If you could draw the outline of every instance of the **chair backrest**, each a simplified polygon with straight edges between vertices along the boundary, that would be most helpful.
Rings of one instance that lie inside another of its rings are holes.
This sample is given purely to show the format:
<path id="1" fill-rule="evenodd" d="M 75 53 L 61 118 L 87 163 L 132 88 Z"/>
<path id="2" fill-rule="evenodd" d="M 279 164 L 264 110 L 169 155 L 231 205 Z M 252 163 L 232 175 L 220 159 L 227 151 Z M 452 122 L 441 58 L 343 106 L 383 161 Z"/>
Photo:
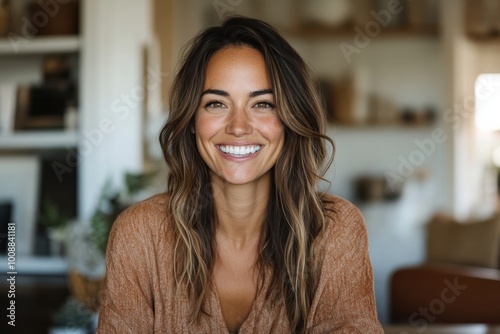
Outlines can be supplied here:
<path id="1" fill-rule="evenodd" d="M 441 262 L 500 269 L 500 217 L 493 217 L 486 220 L 459 222 L 451 217 L 439 214 L 434 216 L 429 223 L 427 227 L 427 261 L 432 263 Z"/>

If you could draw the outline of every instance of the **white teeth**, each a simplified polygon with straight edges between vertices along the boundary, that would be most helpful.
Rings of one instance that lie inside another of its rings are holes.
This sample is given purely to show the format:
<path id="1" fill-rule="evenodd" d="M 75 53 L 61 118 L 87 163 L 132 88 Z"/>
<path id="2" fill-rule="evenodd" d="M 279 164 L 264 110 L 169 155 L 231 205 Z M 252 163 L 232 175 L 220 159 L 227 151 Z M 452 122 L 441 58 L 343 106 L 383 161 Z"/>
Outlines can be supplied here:
<path id="1" fill-rule="evenodd" d="M 246 155 L 255 153 L 261 149 L 261 145 L 245 146 L 228 146 L 218 145 L 219 149 L 223 152 L 229 154 L 241 157 Z"/>

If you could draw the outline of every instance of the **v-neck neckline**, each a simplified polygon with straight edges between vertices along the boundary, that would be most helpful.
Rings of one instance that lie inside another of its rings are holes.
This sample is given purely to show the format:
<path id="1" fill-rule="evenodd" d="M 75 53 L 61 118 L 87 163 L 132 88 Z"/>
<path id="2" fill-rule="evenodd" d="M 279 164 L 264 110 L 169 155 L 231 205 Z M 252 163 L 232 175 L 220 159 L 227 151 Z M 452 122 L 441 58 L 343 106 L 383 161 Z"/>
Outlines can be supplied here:
<path id="1" fill-rule="evenodd" d="M 218 291 L 214 282 L 212 285 L 212 291 L 211 296 L 214 300 L 215 305 L 217 310 L 217 317 L 218 321 L 221 325 L 221 326 L 225 331 L 225 333 L 232 334 L 243 334 L 242 329 L 244 329 L 250 321 L 249 320 L 253 317 L 255 310 L 257 304 L 261 293 L 258 290 L 250 308 L 250 312 L 246 318 L 241 324 L 237 332 L 231 332 L 229 331 L 225 320 L 222 311 L 221 303 Z"/>
<path id="2" fill-rule="evenodd" d="M 226 322 L 223 315 L 222 310 L 220 299 L 217 288 L 214 281 L 211 285 L 211 297 L 215 305 L 217 314 L 216 314 L 218 322 L 221 324 L 221 328 L 225 329 L 225 333 L 232 334 L 237 334 L 252 333 L 251 328 L 249 328 L 250 324 L 254 322 L 255 316 L 257 309 L 262 307 L 261 304 L 263 303 L 262 299 L 268 286 L 270 277 L 269 276 L 271 273 L 269 268 L 265 268 L 265 274 L 264 281 L 261 287 L 257 289 L 256 295 L 252 303 L 250 310 L 247 317 L 243 322 L 236 333 L 232 332 L 228 330 Z"/>

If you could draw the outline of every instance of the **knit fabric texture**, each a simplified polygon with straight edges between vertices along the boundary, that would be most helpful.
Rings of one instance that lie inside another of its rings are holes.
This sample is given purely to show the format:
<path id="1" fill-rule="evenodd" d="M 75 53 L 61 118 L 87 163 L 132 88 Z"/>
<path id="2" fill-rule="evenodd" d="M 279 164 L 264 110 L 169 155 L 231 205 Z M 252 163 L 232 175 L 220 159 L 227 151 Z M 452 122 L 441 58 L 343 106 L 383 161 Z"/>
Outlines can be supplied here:
<path id="1" fill-rule="evenodd" d="M 114 224 L 109 239 L 106 260 L 107 272 L 101 298 L 101 306 L 97 333 L 131 333 L 135 334 L 152 333 L 228 333 L 221 310 L 216 289 L 212 287 L 204 305 L 209 315 L 203 315 L 197 324 L 188 324 L 189 313 L 192 305 L 186 291 L 175 291 L 175 284 L 172 272 L 173 256 L 173 228 L 168 220 L 167 208 L 168 194 L 159 194 L 129 208 L 120 215 Z M 305 333 L 384 333 L 377 318 L 374 293 L 372 267 L 369 259 L 367 233 L 362 215 L 352 203 L 335 196 L 330 196 L 334 212 L 326 221 L 325 227 L 313 242 L 314 258 L 314 267 L 319 276 L 308 318 Z M 273 304 L 265 299 L 265 292 L 269 283 L 270 268 L 264 284 L 254 301 L 250 313 L 239 329 L 239 334 L 262 333 L 291 334 L 284 303 Z"/>

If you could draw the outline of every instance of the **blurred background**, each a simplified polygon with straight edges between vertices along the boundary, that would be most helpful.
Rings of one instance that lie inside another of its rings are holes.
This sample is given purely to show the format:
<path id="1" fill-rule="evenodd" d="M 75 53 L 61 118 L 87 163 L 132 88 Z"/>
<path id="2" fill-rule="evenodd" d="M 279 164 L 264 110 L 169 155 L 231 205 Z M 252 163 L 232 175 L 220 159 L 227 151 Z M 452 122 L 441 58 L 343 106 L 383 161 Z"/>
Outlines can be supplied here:
<path id="1" fill-rule="evenodd" d="M 368 231 L 379 319 L 385 325 L 399 323 L 415 331 L 443 323 L 500 323 L 500 223 L 497 219 L 500 149 L 500 0 L 272 0 L 0 0 L 0 280 L 3 311 L 15 300 L 15 312 L 7 310 L 0 325 L 2 334 L 16 329 L 8 321 L 14 321 L 18 332 L 35 333 L 82 328 L 91 333 L 98 313 L 98 294 L 105 272 L 104 253 L 110 226 L 121 209 L 166 189 L 166 172 L 157 138 L 168 111 L 168 93 L 182 47 L 201 29 L 219 23 L 224 16 L 237 14 L 260 18 L 274 25 L 309 64 L 318 83 L 329 122 L 328 133 L 336 143 L 335 159 L 319 189 L 347 198 L 362 210 Z M 463 333 L 480 333 L 485 327 L 470 328 Z M 455 287 L 461 282 L 467 282 L 463 291 Z M 15 242 L 15 255 L 9 242 Z"/>

